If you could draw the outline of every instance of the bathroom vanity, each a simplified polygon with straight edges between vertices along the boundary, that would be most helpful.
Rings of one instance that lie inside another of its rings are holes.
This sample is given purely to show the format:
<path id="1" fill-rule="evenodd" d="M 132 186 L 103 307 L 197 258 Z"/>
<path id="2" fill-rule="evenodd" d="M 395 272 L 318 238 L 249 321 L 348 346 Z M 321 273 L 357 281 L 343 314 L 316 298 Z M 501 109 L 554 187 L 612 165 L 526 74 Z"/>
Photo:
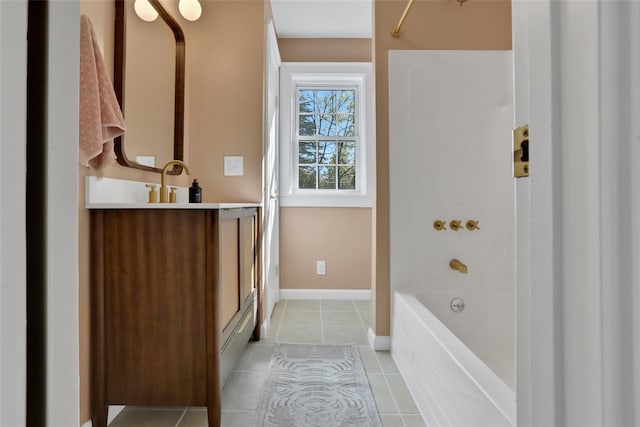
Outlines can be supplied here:
<path id="1" fill-rule="evenodd" d="M 220 389 L 250 337 L 259 338 L 258 316 L 259 250 L 259 210 L 257 206 L 226 208 L 222 204 L 174 205 L 162 204 L 156 208 L 94 207 L 91 212 L 92 388 L 93 427 L 106 427 L 108 405 L 171 406 L 207 406 L 209 427 L 220 426 Z"/>

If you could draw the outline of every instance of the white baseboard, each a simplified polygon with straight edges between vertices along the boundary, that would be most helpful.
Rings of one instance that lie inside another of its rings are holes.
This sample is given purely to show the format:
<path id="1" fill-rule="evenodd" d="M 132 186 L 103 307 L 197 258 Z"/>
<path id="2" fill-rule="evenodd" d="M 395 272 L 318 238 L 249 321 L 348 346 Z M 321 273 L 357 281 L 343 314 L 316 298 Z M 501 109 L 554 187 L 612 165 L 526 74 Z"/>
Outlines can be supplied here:
<path id="1" fill-rule="evenodd" d="M 81 427 L 92 427 L 92 422 L 93 421 L 89 420 L 84 423 L 83 423 Z"/>
<path id="2" fill-rule="evenodd" d="M 370 346 L 373 350 L 380 351 L 385 351 L 390 350 L 391 346 L 391 340 L 390 336 L 376 336 L 373 330 L 369 327 L 368 334 L 368 341 Z"/>
<path id="3" fill-rule="evenodd" d="M 297 299 L 342 299 L 365 300 L 371 300 L 371 290 L 351 290 L 329 289 L 280 289 L 280 299 L 288 299 L 292 300 Z"/>

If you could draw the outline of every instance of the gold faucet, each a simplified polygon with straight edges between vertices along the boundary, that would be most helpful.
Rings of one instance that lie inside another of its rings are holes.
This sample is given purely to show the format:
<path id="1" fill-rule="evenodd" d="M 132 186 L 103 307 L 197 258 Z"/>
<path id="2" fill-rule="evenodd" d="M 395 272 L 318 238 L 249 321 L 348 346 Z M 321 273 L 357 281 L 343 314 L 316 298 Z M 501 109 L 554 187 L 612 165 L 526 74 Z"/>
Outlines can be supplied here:
<path id="1" fill-rule="evenodd" d="M 453 258 L 449 263 L 449 265 L 451 269 L 459 271 L 461 273 L 466 274 L 468 271 L 467 266 L 463 263 L 457 259 Z"/>
<path id="2" fill-rule="evenodd" d="M 165 164 L 162 170 L 161 178 L 160 199 L 160 203 L 168 203 L 169 201 L 168 193 L 166 183 L 165 185 L 166 174 L 170 166 L 174 165 L 178 165 L 182 166 L 187 174 L 190 175 L 190 171 L 187 165 L 183 162 L 179 160 L 171 160 Z"/>

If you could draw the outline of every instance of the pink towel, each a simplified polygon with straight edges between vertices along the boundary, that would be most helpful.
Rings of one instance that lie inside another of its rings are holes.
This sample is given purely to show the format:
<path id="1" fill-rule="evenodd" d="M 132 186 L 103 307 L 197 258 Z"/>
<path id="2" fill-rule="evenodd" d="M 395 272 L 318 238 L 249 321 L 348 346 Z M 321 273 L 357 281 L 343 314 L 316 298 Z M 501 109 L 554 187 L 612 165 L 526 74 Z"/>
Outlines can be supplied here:
<path id="1" fill-rule="evenodd" d="M 80 97 L 79 104 L 80 108 L 79 121 L 79 160 L 81 164 L 99 170 L 112 163 L 115 159 L 113 139 L 123 134 L 125 129 L 124 119 L 116 97 L 99 48 L 92 23 L 86 15 L 82 15 L 80 31 Z"/>

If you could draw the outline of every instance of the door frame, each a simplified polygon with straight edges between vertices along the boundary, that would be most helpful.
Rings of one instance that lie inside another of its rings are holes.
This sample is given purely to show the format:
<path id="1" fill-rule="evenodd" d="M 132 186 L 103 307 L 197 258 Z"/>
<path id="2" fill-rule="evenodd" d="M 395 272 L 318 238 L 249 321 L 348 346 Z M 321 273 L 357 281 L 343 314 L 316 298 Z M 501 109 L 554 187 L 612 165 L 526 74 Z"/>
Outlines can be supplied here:
<path id="1" fill-rule="evenodd" d="M 0 3 L 0 81 L 0 138 L 3 142 L 0 146 L 0 282 L 0 376 L 0 425 L 25 425 L 26 419 L 26 238 L 25 180 L 26 160 L 27 38 L 27 0 Z"/>
<path id="2" fill-rule="evenodd" d="M 535 148 L 530 150 L 531 163 L 535 168 L 530 177 L 516 180 L 516 367 L 517 426 L 556 426 L 556 363 L 558 338 L 556 334 L 557 315 L 555 307 L 557 296 L 554 290 L 553 217 L 553 199 L 552 152 L 550 128 L 552 108 L 551 65 L 550 3 L 546 1 L 534 3 L 523 1 L 514 1 L 512 5 L 515 99 L 515 126 L 529 124 L 535 136 Z M 535 269 L 532 269 L 532 259 L 535 259 Z"/>
<path id="3" fill-rule="evenodd" d="M 275 227 L 275 231 L 269 239 L 270 247 L 265 246 L 267 242 L 266 235 L 269 231 L 267 226 L 270 203 L 275 207 L 274 220 L 275 224 L 279 222 L 279 172 L 279 107 L 278 103 L 279 95 L 279 69 L 281 65 L 281 60 L 277 42 L 277 37 L 273 21 L 269 19 L 265 27 L 266 32 L 265 39 L 266 43 L 265 60 L 264 121 L 263 152 L 264 159 L 263 174 L 264 188 L 263 195 L 262 224 L 263 235 L 261 240 L 262 252 L 262 281 L 261 288 L 263 292 L 262 305 L 264 314 L 261 320 L 262 328 L 261 332 L 265 337 L 270 326 L 270 319 L 274 306 L 279 300 L 279 227 Z M 270 137 L 269 132 L 269 105 L 273 100 L 269 98 L 269 79 L 270 67 L 274 67 L 278 75 L 276 79 L 276 87 L 273 91 L 276 97 L 275 102 L 275 109 L 272 113 L 276 115 L 274 150 L 269 150 Z M 268 267 L 272 265 L 272 261 L 275 261 L 275 285 L 270 282 Z M 276 171 L 269 171 L 268 152 L 274 153 L 273 164 Z M 273 195 L 273 188 L 269 185 L 271 173 L 275 173 L 276 191 Z M 274 245 L 277 253 L 272 257 Z"/>
<path id="4" fill-rule="evenodd" d="M 519 240 L 529 236 L 529 245 L 518 243 L 517 270 L 517 366 L 518 426 L 608 425 L 612 426 L 635 425 L 640 421 L 640 338 L 638 331 L 640 312 L 640 268 L 631 261 L 640 255 L 640 173 L 632 166 L 640 161 L 640 40 L 640 4 L 634 2 L 598 1 L 592 2 L 518 1 L 513 2 L 513 24 L 518 121 L 529 118 L 531 177 L 518 187 L 517 204 Z"/>
<path id="5" fill-rule="evenodd" d="M 75 0 L 49 1 L 48 119 L 47 130 L 48 145 L 47 158 L 47 189 L 47 205 L 47 264 L 47 424 L 54 426 L 76 426 L 80 424 L 79 357 L 79 283 L 78 260 L 78 216 L 79 202 L 78 187 L 79 165 L 78 161 L 79 139 L 79 80 L 80 0 Z"/>

